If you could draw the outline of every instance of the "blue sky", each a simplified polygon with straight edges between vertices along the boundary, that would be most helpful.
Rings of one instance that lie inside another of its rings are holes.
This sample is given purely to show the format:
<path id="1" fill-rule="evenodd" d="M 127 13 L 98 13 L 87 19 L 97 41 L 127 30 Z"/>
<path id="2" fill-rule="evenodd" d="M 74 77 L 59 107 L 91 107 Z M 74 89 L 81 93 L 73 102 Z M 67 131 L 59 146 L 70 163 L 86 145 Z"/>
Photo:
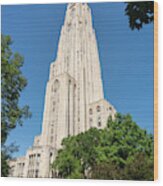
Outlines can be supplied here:
<path id="1" fill-rule="evenodd" d="M 128 17 L 124 15 L 125 3 L 94 3 L 89 5 L 92 11 L 93 23 L 96 33 L 101 65 L 103 85 L 105 98 L 114 105 L 118 112 L 125 113 L 130 113 L 135 121 L 143 128 L 148 130 L 148 132 L 153 133 L 153 56 L 153 24 L 145 25 L 141 31 L 131 31 L 128 25 Z M 24 65 L 22 69 L 24 75 L 28 81 L 28 85 L 23 92 L 20 99 L 20 105 L 29 104 L 32 114 L 32 118 L 25 121 L 23 127 L 16 127 L 11 133 L 8 139 L 7 143 L 15 142 L 19 147 L 19 152 L 15 153 L 15 156 L 19 156 L 24 155 L 28 147 L 32 145 L 34 136 L 40 134 L 41 130 L 44 105 L 44 100 L 46 84 L 48 80 L 50 63 L 55 60 L 60 32 L 61 27 L 63 24 L 66 7 L 66 4 L 46 4 L 42 5 L 16 5 L 2 6 L 2 33 L 10 35 L 14 42 L 12 46 L 12 51 L 17 51 L 25 57 Z"/>

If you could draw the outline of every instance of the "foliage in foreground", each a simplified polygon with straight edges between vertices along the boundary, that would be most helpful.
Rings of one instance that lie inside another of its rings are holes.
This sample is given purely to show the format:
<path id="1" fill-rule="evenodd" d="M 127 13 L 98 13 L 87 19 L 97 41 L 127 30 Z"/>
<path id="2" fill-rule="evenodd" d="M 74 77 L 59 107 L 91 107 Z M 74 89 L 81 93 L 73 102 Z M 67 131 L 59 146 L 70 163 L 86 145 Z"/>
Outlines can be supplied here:
<path id="1" fill-rule="evenodd" d="M 60 178 L 75 178 L 98 179 L 120 179 L 149 180 L 153 180 L 153 136 L 146 133 L 146 131 L 141 129 L 132 119 L 130 115 L 125 115 L 117 114 L 115 120 L 109 119 L 106 128 L 100 130 L 96 128 L 92 128 L 84 133 L 79 134 L 76 136 L 69 137 L 64 139 L 62 143 L 63 148 L 58 152 L 58 155 L 52 166 L 53 171 L 56 171 L 56 176 Z"/>
<path id="2" fill-rule="evenodd" d="M 27 81 L 24 77 L 20 69 L 23 65 L 23 57 L 17 53 L 13 53 L 11 50 L 10 46 L 12 43 L 10 36 L 1 35 L 1 147 L 2 145 L 1 152 L 1 172 L 2 176 L 7 176 L 8 174 L 9 168 L 7 164 L 7 160 L 10 156 L 9 154 L 14 151 L 7 150 L 13 148 L 13 144 L 7 147 L 6 148 L 5 143 L 9 134 L 11 130 L 15 128 L 17 124 L 18 124 L 22 125 L 23 123 L 22 119 L 27 118 L 31 116 L 31 113 L 29 112 L 29 108 L 27 105 L 21 108 L 19 105 L 19 102 L 20 94 L 26 86 L 27 85 Z"/>

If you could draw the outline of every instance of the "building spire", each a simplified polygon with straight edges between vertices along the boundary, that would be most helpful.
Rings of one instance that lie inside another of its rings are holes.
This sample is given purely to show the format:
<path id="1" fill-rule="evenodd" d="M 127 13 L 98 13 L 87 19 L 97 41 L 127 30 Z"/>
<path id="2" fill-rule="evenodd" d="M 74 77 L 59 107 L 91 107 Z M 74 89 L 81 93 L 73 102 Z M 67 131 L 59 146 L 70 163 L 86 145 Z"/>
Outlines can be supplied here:
<path id="1" fill-rule="evenodd" d="M 62 26 L 56 60 L 50 65 L 50 77 L 47 83 L 43 119 L 42 133 L 38 136 L 36 136 L 32 148 L 28 149 L 26 156 L 21 159 L 17 159 L 11 166 L 16 166 L 12 172 L 13 176 L 32 177 L 51 177 L 52 175 L 50 165 L 54 160 L 57 154 L 58 149 L 62 148 L 62 139 L 70 135 L 76 135 L 87 130 L 92 127 L 103 128 L 105 127 L 109 116 L 113 118 L 116 111 L 112 105 L 104 99 L 102 82 L 99 58 L 95 32 L 92 26 L 91 11 L 86 3 L 69 3 L 67 8 L 64 25 Z"/>
<path id="2" fill-rule="evenodd" d="M 87 3 L 69 3 L 67 7 L 65 22 L 72 20 L 70 21 L 74 21 L 73 20 L 79 21 L 83 19 L 86 19 L 87 17 L 91 18 L 91 12 L 89 6 L 88 7 Z M 90 22 L 91 24 L 91 19 Z"/>

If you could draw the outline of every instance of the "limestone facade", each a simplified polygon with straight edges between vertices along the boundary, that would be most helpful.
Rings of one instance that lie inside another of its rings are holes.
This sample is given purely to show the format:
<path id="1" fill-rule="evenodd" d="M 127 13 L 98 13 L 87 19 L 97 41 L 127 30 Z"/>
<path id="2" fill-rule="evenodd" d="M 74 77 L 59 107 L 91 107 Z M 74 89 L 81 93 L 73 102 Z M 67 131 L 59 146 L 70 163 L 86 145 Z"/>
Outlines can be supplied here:
<path id="1" fill-rule="evenodd" d="M 104 98 L 101 74 L 99 56 L 95 33 L 92 24 L 91 10 L 86 3 L 69 3 L 67 9 L 64 24 L 62 27 L 58 47 L 57 57 L 55 61 L 51 63 L 50 70 L 49 80 L 47 83 L 45 99 L 44 115 L 43 116 L 42 131 L 40 135 L 35 137 L 33 146 L 27 150 L 26 156 L 18 158 L 9 162 L 11 168 L 10 175 L 16 177 L 52 177 L 52 173 L 50 169 L 50 165 L 55 159 L 57 152 L 61 147 L 61 140 L 69 135 L 75 135 L 85 131 L 92 127 L 103 128 L 105 127 L 109 116 L 114 117 L 116 111 L 114 107 L 107 101 Z"/>

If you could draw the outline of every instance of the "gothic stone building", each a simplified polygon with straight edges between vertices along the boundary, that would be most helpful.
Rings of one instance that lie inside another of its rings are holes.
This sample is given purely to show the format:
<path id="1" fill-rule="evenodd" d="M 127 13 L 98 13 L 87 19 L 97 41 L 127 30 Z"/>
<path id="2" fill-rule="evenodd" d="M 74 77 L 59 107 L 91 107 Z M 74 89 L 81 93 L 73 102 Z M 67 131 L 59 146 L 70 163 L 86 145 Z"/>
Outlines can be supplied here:
<path id="1" fill-rule="evenodd" d="M 17 177 L 53 177 L 50 169 L 50 165 L 54 160 L 58 151 L 61 147 L 61 140 L 69 135 L 75 135 L 85 131 L 92 127 L 103 128 L 105 127 L 109 116 L 114 117 L 115 111 L 114 107 L 106 100 L 104 98 L 102 82 L 101 76 L 99 56 L 98 51 L 95 33 L 95 31 L 92 26 L 91 10 L 86 3 L 69 3 L 67 9 L 64 24 L 62 27 L 58 47 L 57 57 L 55 61 L 51 63 L 50 70 L 49 81 L 47 82 L 43 120 L 41 135 L 35 137 L 32 148 L 28 149 L 26 155 L 23 157 L 18 158 L 9 162 L 11 169 L 10 176 Z"/>

